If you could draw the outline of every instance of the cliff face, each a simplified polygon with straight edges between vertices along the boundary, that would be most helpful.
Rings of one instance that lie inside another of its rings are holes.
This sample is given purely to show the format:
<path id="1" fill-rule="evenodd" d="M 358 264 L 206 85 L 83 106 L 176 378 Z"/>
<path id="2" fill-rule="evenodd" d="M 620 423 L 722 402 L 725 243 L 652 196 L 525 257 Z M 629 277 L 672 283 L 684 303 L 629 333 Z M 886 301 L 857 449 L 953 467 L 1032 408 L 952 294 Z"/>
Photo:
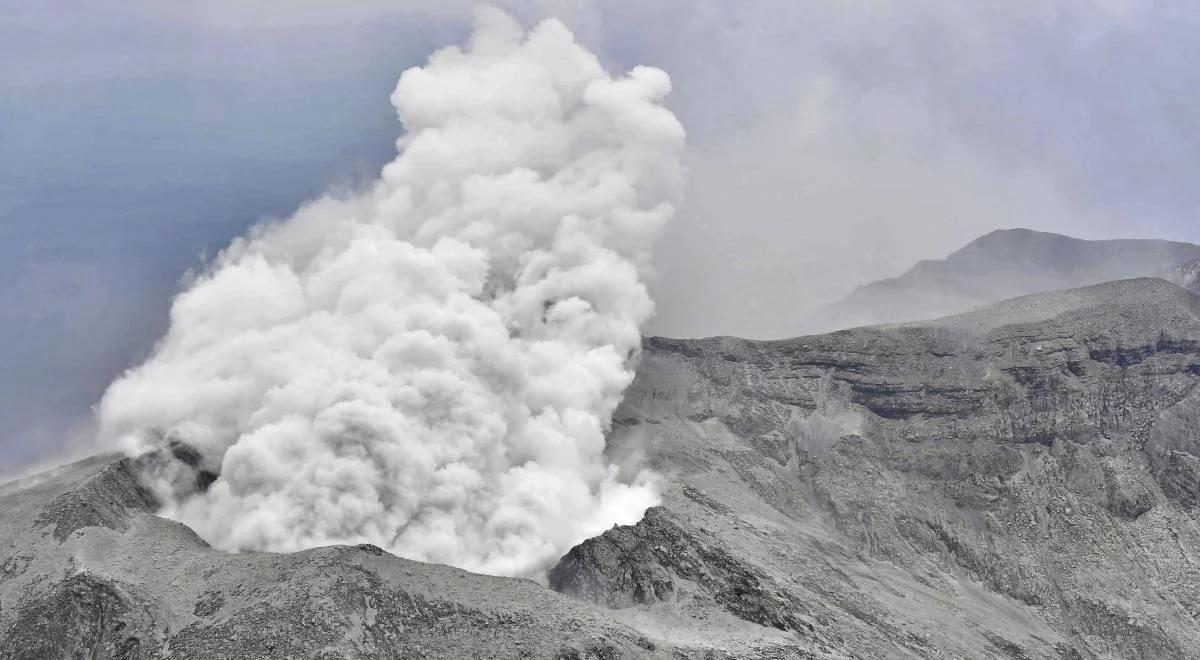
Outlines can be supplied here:
<path id="1" fill-rule="evenodd" d="M 615 458 L 650 462 L 664 475 L 664 501 L 636 525 L 615 528 L 572 549 L 548 575 L 549 587 L 399 559 L 370 546 L 320 548 L 290 555 L 222 553 L 212 550 L 184 526 L 157 517 L 129 462 L 101 457 L 0 488 L 0 657 L 222 658 L 227 657 L 501 657 L 1190 658 L 1200 643 L 1200 297 L 1164 281 L 1142 279 L 1018 299 L 940 321 L 860 329 L 782 341 L 647 339 L 640 373 L 615 417 L 610 446 Z"/>
<path id="2" fill-rule="evenodd" d="M 573 549 L 550 575 L 552 587 L 607 606 L 706 607 L 809 638 L 827 650 L 857 657 L 1193 657 L 1200 646 L 1200 499 L 1200 298 L 1160 280 L 1134 280 L 1011 301 L 977 313 L 926 323 L 854 330 L 778 342 L 649 340 L 642 370 L 620 413 L 619 443 L 639 443 L 675 482 L 664 506 L 634 527 L 614 529 Z"/>

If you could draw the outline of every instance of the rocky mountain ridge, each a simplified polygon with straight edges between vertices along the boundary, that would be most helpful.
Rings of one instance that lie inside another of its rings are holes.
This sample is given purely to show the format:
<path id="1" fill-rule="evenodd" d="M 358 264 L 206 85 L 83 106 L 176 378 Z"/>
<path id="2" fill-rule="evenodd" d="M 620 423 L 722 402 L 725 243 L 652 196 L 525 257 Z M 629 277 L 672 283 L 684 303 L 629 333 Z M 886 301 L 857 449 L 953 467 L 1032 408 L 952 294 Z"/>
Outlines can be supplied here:
<path id="1" fill-rule="evenodd" d="M 819 332 L 873 324 L 915 321 L 968 311 L 975 307 L 1018 296 L 1086 286 L 1129 278 L 1152 277 L 1167 279 L 1186 287 L 1197 287 L 1194 271 L 1189 281 L 1186 271 L 1200 261 L 1200 246 L 1189 243 L 1149 239 L 1085 240 L 1058 234 L 1021 229 L 991 231 L 941 260 L 923 260 L 898 277 L 880 280 L 860 286 L 843 299 L 814 312 L 810 328 Z"/>
<path id="2" fill-rule="evenodd" d="M 639 373 L 614 418 L 609 450 L 619 455 L 641 455 L 665 477 L 663 501 L 634 526 L 618 527 L 573 548 L 548 574 L 549 587 L 396 558 L 372 546 L 319 548 L 292 554 L 215 552 L 185 526 L 155 516 L 133 460 L 102 456 L 0 487 L 0 657 L 223 658 L 227 657 L 886 658 L 1190 658 L 1200 643 L 1200 296 L 1160 279 L 1136 279 L 1021 298 L 940 320 L 847 330 L 780 341 L 646 339 Z"/>

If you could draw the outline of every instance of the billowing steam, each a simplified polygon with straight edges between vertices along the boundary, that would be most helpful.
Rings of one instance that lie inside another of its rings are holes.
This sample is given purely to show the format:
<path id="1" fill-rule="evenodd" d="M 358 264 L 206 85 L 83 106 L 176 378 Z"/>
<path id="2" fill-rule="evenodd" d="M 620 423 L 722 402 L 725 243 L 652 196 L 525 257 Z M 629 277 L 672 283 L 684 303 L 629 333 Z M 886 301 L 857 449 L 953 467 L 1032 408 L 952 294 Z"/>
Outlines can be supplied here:
<path id="1" fill-rule="evenodd" d="M 231 245 L 173 303 L 170 329 L 148 361 L 110 386 L 99 408 L 102 436 L 138 452 L 172 443 L 187 445 L 218 478 L 205 492 L 186 497 L 167 483 L 168 511 L 221 549 L 290 551 L 322 544 L 372 542 L 405 556 L 496 574 L 533 574 L 581 539 L 619 523 L 633 523 L 657 498 L 651 474 L 622 474 L 603 454 L 610 416 L 632 376 L 640 345 L 640 327 L 654 308 L 642 280 L 652 242 L 671 214 L 681 187 L 683 128 L 661 102 L 671 85 L 663 71 L 641 66 L 614 80 L 558 21 L 545 21 L 527 33 L 498 10 L 484 10 L 467 47 L 441 49 L 424 66 L 404 72 L 391 98 L 407 131 L 398 154 L 368 191 L 345 198 L 328 197 L 308 204 L 286 221 L 261 226 Z"/>

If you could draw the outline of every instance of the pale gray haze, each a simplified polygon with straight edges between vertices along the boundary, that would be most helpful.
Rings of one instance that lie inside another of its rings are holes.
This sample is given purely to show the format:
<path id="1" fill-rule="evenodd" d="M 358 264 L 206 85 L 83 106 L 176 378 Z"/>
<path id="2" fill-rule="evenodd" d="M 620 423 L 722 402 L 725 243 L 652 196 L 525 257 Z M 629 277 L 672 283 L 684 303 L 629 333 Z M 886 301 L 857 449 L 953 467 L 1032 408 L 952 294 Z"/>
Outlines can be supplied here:
<path id="1" fill-rule="evenodd" d="M 675 336 L 789 337 L 814 326 L 808 313 L 873 279 L 898 275 L 919 259 L 940 258 L 993 228 L 1024 227 L 1088 238 L 1149 237 L 1200 243 L 1200 10 L 1187 4 L 1088 0 L 1059 2 L 533 1 L 494 2 L 526 26 L 557 17 L 606 72 L 616 78 L 642 64 L 668 73 L 672 92 L 662 101 L 686 130 L 686 188 L 648 257 L 622 237 L 618 253 L 647 284 L 657 312 L 641 332 Z M 361 192 L 380 176 L 404 130 L 390 99 L 404 70 L 424 64 L 435 50 L 468 41 L 474 7 L 470 2 L 255 0 L 182 3 L 96 1 L 0 2 L 0 472 L 59 457 L 75 448 L 94 449 L 94 407 L 114 378 L 145 361 L 168 328 L 171 299 L 189 271 L 202 271 L 229 242 L 265 218 L 288 218 L 304 203 L 332 190 Z M 602 417 L 619 394 L 623 365 L 610 382 L 580 407 Z M 633 300 L 633 311 L 602 345 L 625 346 L 646 312 Z M 574 457 L 597 484 L 610 478 L 599 458 Z M 152 411 L 116 415 L 130 430 L 153 426 L 135 417 Z M 575 509 L 583 518 L 601 505 L 581 500 Z M 502 94 L 528 92 L 518 76 Z M 481 567 L 485 558 L 461 557 L 459 562 Z M 522 548 L 500 559 L 538 555 Z"/>

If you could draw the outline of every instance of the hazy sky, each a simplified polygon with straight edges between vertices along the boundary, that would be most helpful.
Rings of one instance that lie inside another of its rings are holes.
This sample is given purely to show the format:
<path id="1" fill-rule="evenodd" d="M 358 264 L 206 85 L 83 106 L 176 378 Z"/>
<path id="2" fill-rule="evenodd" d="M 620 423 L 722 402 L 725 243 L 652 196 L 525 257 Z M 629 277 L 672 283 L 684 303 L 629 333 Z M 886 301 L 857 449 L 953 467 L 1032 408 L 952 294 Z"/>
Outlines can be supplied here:
<path id="1" fill-rule="evenodd" d="M 532 0 L 499 3 L 528 21 L 559 15 L 615 70 L 646 62 L 667 69 L 676 84 L 671 104 L 688 129 L 688 200 L 658 248 L 655 290 L 660 315 L 649 330 L 657 334 L 783 336 L 802 328 L 806 311 L 865 281 L 899 273 L 919 258 L 939 257 L 994 227 L 1024 226 L 1088 237 L 1147 236 L 1200 242 L 1200 11 L 1178 4 L 1100 0 L 1072 2 L 753 2 Z M 140 359 L 165 327 L 168 302 L 181 276 L 260 218 L 283 215 L 325 189 L 368 179 L 392 155 L 399 128 L 387 99 L 401 71 L 466 34 L 472 3 L 292 0 L 0 2 L 0 465 L 14 466 L 49 455 L 88 433 L 89 407 L 116 373 Z"/>

